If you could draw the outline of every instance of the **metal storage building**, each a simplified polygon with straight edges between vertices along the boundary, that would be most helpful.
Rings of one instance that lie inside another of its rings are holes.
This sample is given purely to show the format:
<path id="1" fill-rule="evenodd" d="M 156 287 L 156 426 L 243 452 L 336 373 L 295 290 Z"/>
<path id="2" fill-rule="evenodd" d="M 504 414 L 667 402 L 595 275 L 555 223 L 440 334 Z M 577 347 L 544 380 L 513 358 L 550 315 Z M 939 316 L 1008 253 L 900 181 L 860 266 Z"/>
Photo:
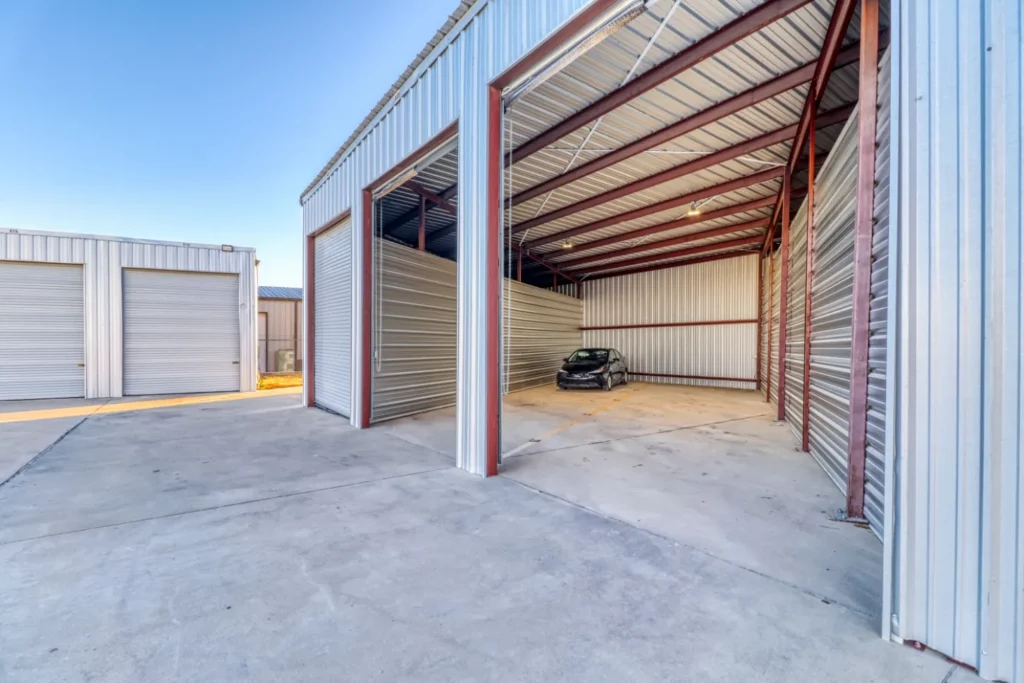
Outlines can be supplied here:
<path id="1" fill-rule="evenodd" d="M 499 472 L 503 394 L 515 389 L 520 349 L 537 359 L 536 377 L 544 378 L 560 344 L 621 346 L 650 380 L 759 389 L 793 431 L 794 444 L 814 457 L 842 491 L 850 518 L 864 518 L 884 544 L 882 636 L 939 651 L 990 679 L 1024 683 L 1024 507 L 1022 359 L 1022 77 L 1024 8 L 1015 0 L 946 3 L 864 0 L 746 0 L 734 3 L 663 0 L 479 0 L 462 4 L 301 195 L 305 252 L 306 402 L 339 412 L 360 428 L 403 411 L 380 412 L 382 391 L 419 410 L 454 403 L 458 466 L 484 476 Z M 443 361 L 456 378 L 442 390 L 431 379 L 402 374 L 394 352 L 429 331 L 444 339 Z M 387 292 L 423 290 L 387 277 L 388 264 L 404 258 L 403 277 L 449 283 L 432 297 L 433 320 Z M 448 186 L 431 183 L 449 154 Z M 530 351 L 535 339 L 560 341 Z"/>
<path id="2" fill-rule="evenodd" d="M 257 329 L 258 348 L 257 359 L 260 372 L 279 372 L 286 371 L 279 359 L 279 352 L 294 352 L 294 371 L 302 371 L 302 289 L 295 287 L 282 287 L 259 285 L 258 290 L 258 308 Z"/>
<path id="3" fill-rule="evenodd" d="M 256 383 L 255 250 L 227 245 L 200 245 L 84 235 L 0 229 L 0 400 L 73 397 L 104 398 L 137 395 L 255 390 Z"/>

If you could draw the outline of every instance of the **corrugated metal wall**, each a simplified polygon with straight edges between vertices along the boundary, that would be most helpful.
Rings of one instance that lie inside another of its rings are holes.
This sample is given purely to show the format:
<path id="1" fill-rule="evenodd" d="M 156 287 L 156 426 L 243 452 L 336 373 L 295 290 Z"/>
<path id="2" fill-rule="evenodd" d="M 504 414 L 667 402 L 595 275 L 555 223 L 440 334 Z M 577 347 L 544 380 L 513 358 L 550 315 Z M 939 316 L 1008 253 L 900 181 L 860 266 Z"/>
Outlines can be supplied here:
<path id="1" fill-rule="evenodd" d="M 805 300 L 807 256 L 807 205 L 805 201 L 790 224 L 790 263 L 788 289 L 787 341 L 786 346 L 786 420 L 793 430 L 798 442 L 802 442 L 804 365 Z"/>
<path id="2" fill-rule="evenodd" d="M 486 188 L 488 83 L 585 5 L 589 0 L 491 0 L 471 8 L 395 97 L 395 104 L 384 111 L 317 186 L 303 197 L 303 229 L 306 236 L 343 211 L 351 208 L 353 225 L 362 225 L 362 204 L 355 200 L 363 188 L 458 118 L 459 125 L 459 182 L 458 225 L 484 226 L 487 218 Z M 482 230 L 458 230 L 459 278 L 465 294 L 459 304 L 459 344 L 457 465 L 479 475 L 485 472 L 486 442 L 486 367 L 479 361 L 486 352 L 486 270 L 481 266 L 499 245 L 491 244 Z M 357 229 L 354 234 L 355 273 L 362 272 L 363 234 Z M 355 357 L 361 357 L 361 321 L 357 316 L 353 333 Z M 354 300 L 362 300 L 361 281 L 356 277 Z M 358 401 L 352 416 L 356 425 L 360 420 Z M 358 376 L 354 388 L 356 396 L 361 390 Z"/>
<path id="3" fill-rule="evenodd" d="M 582 345 L 582 303 L 579 299 L 511 280 L 505 280 L 505 313 L 503 322 L 504 344 L 504 360 L 503 391 L 507 393 L 554 383 L 558 370 L 567 356 Z"/>
<path id="4" fill-rule="evenodd" d="M 857 153 L 857 115 L 854 111 L 843 129 L 816 178 L 815 207 L 814 269 L 812 275 L 812 293 L 809 441 L 810 452 L 844 493 L 847 489 L 852 331 L 853 253 L 856 203 Z"/>
<path id="5" fill-rule="evenodd" d="M 1019 0 L 931 3 L 902 0 L 893 16 L 900 76 L 892 89 L 899 100 L 898 131 L 899 176 L 897 206 L 899 280 L 896 427 L 897 460 L 897 635 L 921 643 L 977 668 L 984 678 L 1024 683 L 1024 429 L 1024 330 L 1024 297 L 1022 227 L 1024 219 L 1022 157 L 1024 58 L 1024 8 Z"/>
<path id="6" fill-rule="evenodd" d="M 744 320 L 749 322 L 729 324 L 607 330 L 584 330 L 583 346 L 613 347 L 623 354 L 631 374 L 641 381 L 736 388 L 754 390 L 756 373 L 757 255 L 741 257 L 587 282 L 583 288 L 583 326 L 587 327 Z M 752 381 L 696 380 L 640 376 L 642 372 L 723 377 Z"/>
<path id="7" fill-rule="evenodd" d="M 269 372 L 277 371 L 277 351 L 282 350 L 293 350 L 296 355 L 296 368 L 301 370 L 301 363 L 303 346 L 302 339 L 301 300 L 267 299 L 259 299 L 258 312 L 267 314 L 267 326 L 265 338 L 260 338 L 261 346 L 265 349 L 266 367 Z"/>
<path id="8" fill-rule="evenodd" d="M 767 402 L 768 382 L 769 372 L 768 374 L 770 352 L 769 345 L 769 332 L 771 325 L 772 308 L 775 303 L 771 297 L 772 275 L 771 267 L 772 263 L 770 257 L 762 258 L 762 276 L 763 284 L 760 310 L 761 326 L 761 366 L 760 370 L 761 384 L 761 392 Z"/>
<path id="9" fill-rule="evenodd" d="M 868 396 L 865 483 L 865 514 L 875 534 L 882 539 L 884 522 L 886 449 L 885 442 L 886 414 L 886 387 L 888 332 L 889 245 L 890 136 L 891 104 L 891 51 L 886 51 L 879 63 L 878 104 L 876 131 L 876 164 L 871 276 Z"/>
<path id="10" fill-rule="evenodd" d="M 456 310 L 458 290 L 456 262 L 377 238 L 375 258 L 373 322 L 374 326 L 374 352 L 371 421 L 377 422 L 453 405 L 456 401 L 456 361 L 457 353 Z"/>
<path id="11" fill-rule="evenodd" d="M 771 404 L 777 407 L 778 403 L 779 361 L 780 307 L 781 275 L 781 251 L 776 251 L 771 257 L 771 263 L 770 267 L 772 280 L 770 337 L 769 356 L 769 397 Z"/>
<path id="12" fill-rule="evenodd" d="M 239 275 L 239 318 L 241 338 L 240 361 L 240 389 L 244 391 L 256 390 L 257 360 L 255 250 L 236 247 L 231 251 L 223 251 L 220 246 L 179 244 L 129 240 L 120 238 L 67 235 L 0 229 L 0 259 L 83 265 L 85 285 L 86 398 L 122 397 L 123 340 L 122 335 L 122 268 L 132 268 L 206 272 L 235 273 Z"/>

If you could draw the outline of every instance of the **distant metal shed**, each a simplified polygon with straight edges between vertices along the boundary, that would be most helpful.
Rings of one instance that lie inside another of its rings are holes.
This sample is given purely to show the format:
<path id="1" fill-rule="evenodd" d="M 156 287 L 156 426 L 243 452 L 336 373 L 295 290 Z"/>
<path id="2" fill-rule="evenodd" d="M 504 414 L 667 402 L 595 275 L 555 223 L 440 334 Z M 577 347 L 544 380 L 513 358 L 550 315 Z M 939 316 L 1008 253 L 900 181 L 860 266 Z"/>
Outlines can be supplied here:
<path id="1" fill-rule="evenodd" d="M 259 285 L 258 290 L 258 364 L 260 372 L 302 371 L 302 318 L 301 309 L 303 293 L 302 288 L 269 286 Z M 285 359 L 289 356 L 295 361 L 289 369 Z"/>
<path id="2" fill-rule="evenodd" d="M 203 245 L 83 235 L 0 229 L 0 350 L 0 399 L 62 398 L 67 397 L 104 398 L 135 395 L 255 390 L 256 386 L 256 309 L 255 250 L 227 245 Z"/>

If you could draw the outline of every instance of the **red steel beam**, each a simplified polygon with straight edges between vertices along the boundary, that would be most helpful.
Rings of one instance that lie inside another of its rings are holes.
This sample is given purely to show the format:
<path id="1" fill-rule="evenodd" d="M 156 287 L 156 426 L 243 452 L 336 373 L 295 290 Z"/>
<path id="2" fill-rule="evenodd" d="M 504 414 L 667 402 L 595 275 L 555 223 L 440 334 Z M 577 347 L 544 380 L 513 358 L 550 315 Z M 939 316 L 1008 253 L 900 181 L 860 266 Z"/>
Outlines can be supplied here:
<path id="1" fill-rule="evenodd" d="M 667 200 L 662 201 L 586 224 L 534 239 L 524 243 L 533 246 L 567 240 L 573 237 L 671 209 L 684 207 L 695 202 L 740 189 L 749 187 L 781 177 L 784 170 L 780 166 L 699 190 Z"/>
<path id="2" fill-rule="evenodd" d="M 616 272 L 611 272 L 592 276 L 588 276 L 587 281 L 599 280 L 629 275 L 656 271 L 673 268 L 683 267 L 703 263 L 724 260 L 756 254 L 756 251 L 742 250 L 738 251 L 679 261 L 632 269 Z"/>
<path id="3" fill-rule="evenodd" d="M 584 243 L 574 246 L 574 253 L 586 251 L 663 232 L 755 210 L 771 206 L 774 198 L 768 197 L 726 207 L 694 217 L 685 217 L 678 219 Z"/>
<path id="4" fill-rule="evenodd" d="M 506 205 L 510 206 L 524 202 L 604 169 L 661 144 L 665 143 L 811 81 L 814 76 L 817 63 L 811 62 L 717 104 L 624 146 L 523 191 L 507 200 Z M 837 55 L 837 63 L 841 65 L 852 63 L 859 57 L 858 46 L 854 45 Z"/>
<path id="5" fill-rule="evenodd" d="M 879 0 L 863 0 L 861 12 L 862 58 L 859 77 L 859 101 L 861 105 L 858 123 L 858 174 L 857 179 L 852 328 L 849 456 L 847 496 L 847 514 L 850 519 L 864 518 L 868 365 L 870 312 L 871 256 L 874 206 L 874 188 L 878 74 L 879 28 Z"/>
<path id="6" fill-rule="evenodd" d="M 509 166 L 513 159 L 519 161 L 539 151 L 583 126 L 607 114 L 714 55 L 807 4 L 811 0 L 770 0 L 685 49 L 559 123 L 524 143 L 505 156 L 505 167 Z"/>
<path id="7" fill-rule="evenodd" d="M 412 191 L 421 197 L 430 201 L 437 206 L 452 215 L 457 215 L 457 209 L 444 198 L 428 190 L 417 183 L 411 180 L 404 183 L 402 186 Z"/>
<path id="8" fill-rule="evenodd" d="M 395 218 L 382 228 L 382 233 L 386 234 L 396 227 L 407 223 L 417 216 L 419 209 L 414 207 Z M 447 200 L 456 195 L 458 190 L 457 183 L 447 188 L 438 195 L 442 199 Z"/>
<path id="9" fill-rule="evenodd" d="M 553 273 L 556 277 L 560 276 L 574 283 L 579 283 L 578 276 L 564 272 L 555 265 L 539 256 L 532 254 L 528 251 L 514 244 L 508 244 L 509 247 L 517 253 L 520 257 L 525 257 L 544 267 Z"/>
<path id="10" fill-rule="evenodd" d="M 602 326 L 586 326 L 579 328 L 583 331 L 633 329 L 660 328 L 703 326 L 712 326 L 746 324 L 753 324 L 759 322 L 755 319 L 733 319 L 731 320 L 695 321 L 681 322 L 657 323 L 634 324 Z"/>
<path id="11" fill-rule="evenodd" d="M 426 214 L 427 210 L 425 197 L 421 196 L 420 199 L 419 214 L 418 237 L 418 249 L 421 251 L 425 251 L 426 247 Z"/>
<path id="12" fill-rule="evenodd" d="M 792 186 L 793 176 L 786 176 L 782 183 L 782 243 L 779 247 L 779 267 L 781 271 L 779 275 L 779 358 L 778 419 L 786 420 L 786 326 L 789 302 L 789 223 L 791 214 L 789 207 L 793 197 Z"/>
<path id="13" fill-rule="evenodd" d="M 772 146 L 792 139 L 798 127 L 793 124 L 693 160 L 658 173 L 523 222 L 513 226 L 513 233 L 517 233 L 600 205 L 638 192 Z M 822 128 L 846 121 L 853 110 L 853 104 L 834 109 L 822 114 L 818 120 L 818 127 Z M 531 246 L 543 243 L 544 237 L 524 243 Z M 592 223 L 588 230 L 600 229 Z"/>
<path id="14" fill-rule="evenodd" d="M 680 258 L 728 249 L 737 249 L 761 243 L 761 236 L 755 236 L 725 241 L 686 249 L 650 255 L 601 265 L 587 272 L 586 275 L 597 274 L 612 269 L 644 265 L 674 258 Z"/>
<path id="15" fill-rule="evenodd" d="M 559 265 L 569 269 L 576 268 L 591 263 L 645 252 L 661 248 L 686 244 L 705 239 L 727 235 L 747 230 L 766 227 L 766 221 L 762 219 L 722 227 L 658 241 L 643 244 L 617 251 L 601 253 L 570 260 L 558 261 Z"/>
<path id="16" fill-rule="evenodd" d="M 814 113 L 812 109 L 812 124 L 809 134 L 809 158 L 807 210 L 806 215 L 807 221 L 806 236 L 804 305 L 803 373 L 802 400 L 802 428 L 801 443 L 803 451 L 809 452 L 810 358 L 811 348 L 812 286 L 812 279 L 814 263 L 814 231 L 815 153 L 815 129 L 813 123 Z"/>

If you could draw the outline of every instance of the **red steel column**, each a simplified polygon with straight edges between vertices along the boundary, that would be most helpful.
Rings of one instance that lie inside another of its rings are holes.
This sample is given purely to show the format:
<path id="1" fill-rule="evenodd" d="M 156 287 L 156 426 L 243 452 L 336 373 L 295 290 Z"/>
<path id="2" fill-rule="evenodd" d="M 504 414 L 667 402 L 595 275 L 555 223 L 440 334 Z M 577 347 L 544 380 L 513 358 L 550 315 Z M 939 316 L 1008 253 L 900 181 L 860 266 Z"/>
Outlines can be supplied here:
<path id="1" fill-rule="evenodd" d="M 314 361 L 315 351 L 313 334 L 315 322 L 314 314 L 315 280 L 315 236 L 306 236 L 306 278 L 304 296 L 306 323 L 303 364 L 304 370 L 304 382 L 306 394 L 305 406 L 310 407 L 315 405 L 314 380 L 315 366 Z"/>
<path id="2" fill-rule="evenodd" d="M 421 251 L 425 251 L 426 243 L 426 213 L 427 209 L 426 204 L 426 198 L 421 195 L 420 198 L 418 236 L 418 249 Z"/>
<path id="3" fill-rule="evenodd" d="M 779 349 L 778 374 L 779 372 L 778 391 L 777 420 L 785 420 L 785 399 L 786 381 L 785 362 L 787 337 L 786 333 L 788 296 L 790 222 L 790 214 L 791 186 L 792 176 L 788 172 L 784 179 L 782 227 L 780 262 L 781 273 L 780 278 L 780 295 L 779 300 L 780 312 Z"/>
<path id="4" fill-rule="evenodd" d="M 878 60 L 879 30 L 878 26 L 879 10 L 878 0 L 862 0 L 861 15 L 861 55 L 859 81 L 858 162 L 857 196 L 854 253 L 854 278 L 852 322 L 850 426 L 847 498 L 847 514 L 851 519 L 864 517 L 869 326 L 870 306 L 870 277 L 873 218 Z"/>
<path id="5" fill-rule="evenodd" d="M 772 334 L 771 319 L 774 314 L 774 261 L 772 255 L 772 239 L 770 239 L 767 253 L 769 261 L 769 274 L 768 283 L 769 303 L 768 320 L 767 347 L 768 351 L 767 356 L 766 402 L 770 402 L 771 370 L 772 366 L 770 352 L 772 344 Z M 775 229 L 772 224 L 769 228 L 769 234 Z"/>
<path id="6" fill-rule="evenodd" d="M 811 330 L 812 306 L 812 297 L 811 293 L 813 269 L 815 178 L 815 125 L 816 107 L 812 104 L 813 109 L 810 113 L 811 121 L 809 133 L 807 217 L 805 269 L 805 293 L 803 359 L 802 427 L 802 451 L 809 452 L 809 422 Z"/>
<path id="7" fill-rule="evenodd" d="M 762 379 L 762 332 L 764 273 L 763 267 L 764 263 L 763 255 L 758 253 L 758 276 L 757 299 L 757 330 L 756 337 L 757 341 L 756 358 L 756 387 L 757 391 L 761 391 Z"/>
<path id="8" fill-rule="evenodd" d="M 522 256 L 521 252 L 517 252 L 517 257 L 516 262 L 517 272 L 516 277 L 517 281 L 522 282 Z"/>

